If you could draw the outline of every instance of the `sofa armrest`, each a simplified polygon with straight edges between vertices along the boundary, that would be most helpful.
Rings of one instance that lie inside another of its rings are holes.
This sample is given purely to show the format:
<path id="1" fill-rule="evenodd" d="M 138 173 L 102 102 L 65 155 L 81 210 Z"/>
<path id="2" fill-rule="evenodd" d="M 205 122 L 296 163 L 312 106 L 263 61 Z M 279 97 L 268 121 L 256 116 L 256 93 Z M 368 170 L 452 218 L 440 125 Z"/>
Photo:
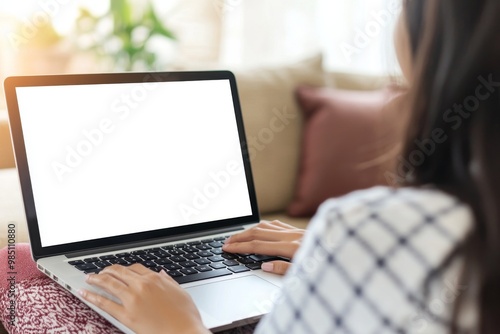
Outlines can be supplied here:
<path id="1" fill-rule="evenodd" d="M 1 111 L 0 112 L 0 169 L 7 168 L 15 168 L 15 163 L 12 145 L 10 134 L 9 126 L 6 113 Z"/>

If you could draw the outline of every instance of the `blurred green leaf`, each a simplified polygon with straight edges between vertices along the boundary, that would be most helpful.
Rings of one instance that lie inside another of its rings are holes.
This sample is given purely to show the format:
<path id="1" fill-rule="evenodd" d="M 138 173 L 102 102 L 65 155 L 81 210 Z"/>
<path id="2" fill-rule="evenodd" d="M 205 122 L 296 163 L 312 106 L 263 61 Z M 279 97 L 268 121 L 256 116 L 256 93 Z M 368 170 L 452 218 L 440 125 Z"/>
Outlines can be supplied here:
<path id="1" fill-rule="evenodd" d="M 153 70 L 156 64 L 157 56 L 155 53 L 147 50 L 146 46 L 148 42 L 152 37 L 157 36 L 163 37 L 167 40 L 175 40 L 176 38 L 174 34 L 162 21 L 158 16 L 152 4 L 148 4 L 141 14 L 141 8 L 136 8 L 132 1 L 128 0 L 110 0 L 110 12 L 100 17 L 93 16 L 89 11 L 82 9 L 77 22 L 77 34 L 83 35 L 88 34 L 94 34 L 94 44 L 86 48 L 102 57 L 112 58 L 115 65 L 115 69 L 128 71 L 133 70 L 136 64 L 145 64 L 148 70 Z M 113 26 L 110 33 L 102 37 L 95 29 L 103 20 L 111 20 Z M 116 40 L 117 37 L 121 43 L 121 50 L 115 54 L 108 54 L 106 46 Z M 145 39 L 138 42 L 134 40 L 132 35 L 134 31 L 138 26 L 146 30 Z"/>

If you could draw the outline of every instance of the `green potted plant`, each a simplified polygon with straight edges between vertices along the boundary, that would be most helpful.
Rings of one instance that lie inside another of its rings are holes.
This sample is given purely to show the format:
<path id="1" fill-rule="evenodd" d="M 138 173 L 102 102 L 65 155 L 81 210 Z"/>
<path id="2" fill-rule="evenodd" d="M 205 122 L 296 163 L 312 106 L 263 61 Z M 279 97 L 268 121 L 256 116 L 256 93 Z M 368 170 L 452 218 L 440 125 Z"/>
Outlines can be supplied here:
<path id="1" fill-rule="evenodd" d="M 151 2 L 149 2 L 144 6 L 139 6 L 129 0 L 111 0 L 109 12 L 101 16 L 95 16 L 86 9 L 81 9 L 76 28 L 77 34 L 77 40 L 81 48 L 95 52 L 100 57 L 104 57 L 112 64 L 113 70 L 131 71 L 136 70 L 154 70 L 158 60 L 158 55 L 148 44 L 154 38 L 175 41 L 175 35 L 159 18 Z"/>

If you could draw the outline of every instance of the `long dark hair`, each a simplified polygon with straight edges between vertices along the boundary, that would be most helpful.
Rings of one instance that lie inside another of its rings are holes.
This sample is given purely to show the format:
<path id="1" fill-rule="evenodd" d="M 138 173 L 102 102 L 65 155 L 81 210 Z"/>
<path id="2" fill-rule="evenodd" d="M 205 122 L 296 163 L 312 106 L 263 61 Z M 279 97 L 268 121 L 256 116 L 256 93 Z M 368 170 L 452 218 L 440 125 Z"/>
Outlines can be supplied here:
<path id="1" fill-rule="evenodd" d="M 431 278 L 444 271 L 453 260 L 460 256 L 466 265 L 461 278 L 466 281 L 473 279 L 478 284 L 478 333 L 496 333 L 500 331 L 500 19 L 500 0 L 406 0 L 404 12 L 410 34 L 414 68 L 407 106 L 410 118 L 403 155 L 412 165 L 404 175 L 406 185 L 417 186 L 430 184 L 457 197 L 471 208 L 474 218 L 472 229 L 460 245 L 453 250 Z M 455 302 L 450 332 L 457 332 L 456 323 L 464 299 L 460 297 Z"/>

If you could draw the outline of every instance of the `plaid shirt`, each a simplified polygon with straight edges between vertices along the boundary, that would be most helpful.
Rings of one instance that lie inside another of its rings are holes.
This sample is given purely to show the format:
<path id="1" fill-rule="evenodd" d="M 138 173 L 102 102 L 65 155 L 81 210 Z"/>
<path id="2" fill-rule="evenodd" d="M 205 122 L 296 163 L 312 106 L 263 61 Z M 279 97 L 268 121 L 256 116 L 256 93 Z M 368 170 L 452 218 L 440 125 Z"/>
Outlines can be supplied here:
<path id="1" fill-rule="evenodd" d="M 460 269 L 460 260 L 455 261 L 449 269 L 432 284 L 428 297 L 424 298 L 423 290 L 425 278 L 441 264 L 445 257 L 464 237 L 472 225 L 473 216 L 469 208 L 454 198 L 442 192 L 428 188 L 408 188 L 396 189 L 378 187 L 356 192 L 341 198 L 326 201 L 313 219 L 300 249 L 295 256 L 294 265 L 286 277 L 281 294 L 275 301 L 272 311 L 261 320 L 256 333 L 308 333 L 448 333 L 452 306 L 458 295 L 462 293 L 470 294 L 472 289 L 458 284 Z M 469 312 L 460 315 L 459 326 L 467 329 L 475 323 L 474 307 L 465 307 Z"/>

